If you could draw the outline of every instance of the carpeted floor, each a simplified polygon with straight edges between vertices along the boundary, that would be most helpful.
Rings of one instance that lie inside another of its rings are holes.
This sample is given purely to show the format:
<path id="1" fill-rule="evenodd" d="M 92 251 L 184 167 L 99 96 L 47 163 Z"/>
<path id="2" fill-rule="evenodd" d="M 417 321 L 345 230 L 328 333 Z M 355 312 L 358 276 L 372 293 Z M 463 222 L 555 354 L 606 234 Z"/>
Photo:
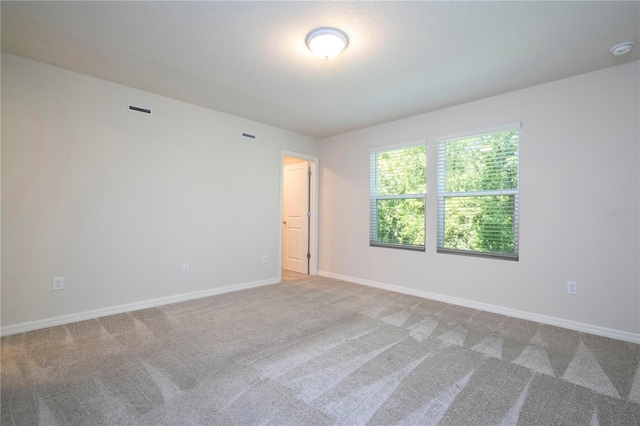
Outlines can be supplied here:
<path id="1" fill-rule="evenodd" d="M 493 425 L 504 424 L 557 425 L 640 424 L 640 349 L 637 345 L 326 278 L 287 273 L 280 284 L 50 328 L 2 338 L 1 425 L 155 425 L 266 424 L 273 425 L 375 424 L 386 425 Z"/>

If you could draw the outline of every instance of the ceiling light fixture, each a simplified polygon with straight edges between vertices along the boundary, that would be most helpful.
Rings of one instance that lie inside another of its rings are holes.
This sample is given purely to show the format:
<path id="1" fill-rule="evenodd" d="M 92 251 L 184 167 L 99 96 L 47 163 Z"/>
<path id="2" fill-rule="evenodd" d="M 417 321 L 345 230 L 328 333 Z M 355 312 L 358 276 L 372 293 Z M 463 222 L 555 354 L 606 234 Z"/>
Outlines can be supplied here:
<path id="1" fill-rule="evenodd" d="M 326 60 L 330 59 L 334 57 L 347 47 L 349 40 L 347 34 L 340 30 L 335 28 L 324 27 L 312 30 L 306 37 L 305 41 L 308 48 L 317 56 Z"/>
<path id="2" fill-rule="evenodd" d="M 628 42 L 624 42 L 616 45 L 611 48 L 610 51 L 614 56 L 621 56 L 626 54 L 630 52 L 634 44 L 633 42 L 629 41 Z"/>

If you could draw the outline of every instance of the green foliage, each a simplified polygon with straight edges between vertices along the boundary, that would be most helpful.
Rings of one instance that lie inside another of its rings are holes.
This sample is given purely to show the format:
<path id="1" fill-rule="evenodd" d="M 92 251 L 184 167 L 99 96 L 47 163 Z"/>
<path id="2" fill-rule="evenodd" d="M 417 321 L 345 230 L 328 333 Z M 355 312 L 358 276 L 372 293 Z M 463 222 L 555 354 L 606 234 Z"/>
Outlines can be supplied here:
<path id="1" fill-rule="evenodd" d="M 518 190 L 518 131 L 509 131 L 450 141 L 446 143 L 445 164 L 445 192 L 450 193 L 514 190 Z M 444 240 L 444 247 L 454 249 L 507 254 L 515 253 L 515 232 L 514 223 L 516 204 L 516 195 L 504 195 L 456 196 L 445 197 Z"/>
<path id="2" fill-rule="evenodd" d="M 377 157 L 377 195 L 395 195 L 424 194 L 426 191 L 426 145 L 420 145 L 412 147 L 391 151 L 387 151 L 375 154 Z"/>
<path id="3" fill-rule="evenodd" d="M 426 193 L 426 145 L 420 145 L 402 149 L 372 154 L 376 167 L 375 180 L 372 189 L 374 196 L 408 196 L 404 198 L 388 198 L 376 199 L 375 203 L 377 216 L 376 230 L 378 242 L 424 246 L 425 242 L 425 198 L 414 196 Z"/>
<path id="4" fill-rule="evenodd" d="M 445 248 L 474 251 L 507 254 L 513 254 L 515 250 L 515 236 L 513 223 L 515 195 L 504 195 L 502 196 L 453 197 L 445 197 L 445 219 L 444 236 Z"/>
<path id="5" fill-rule="evenodd" d="M 425 245 L 425 203 L 424 198 L 410 198 L 408 199 L 391 199 L 377 200 L 376 204 L 378 217 L 378 242 L 401 244 L 406 245 Z"/>
<path id="6" fill-rule="evenodd" d="M 445 192 L 463 192 L 518 189 L 518 131 L 508 131 L 455 140 L 446 142 L 446 152 L 445 165 L 446 169 L 445 182 Z"/>
<path id="7" fill-rule="evenodd" d="M 471 196 L 460 196 L 461 193 L 518 190 L 518 131 L 508 131 L 447 141 L 442 150 L 445 181 L 438 184 L 443 185 L 444 199 L 444 247 L 453 249 L 506 254 L 515 254 L 515 215 L 517 199 L 515 194 L 475 194 Z M 373 224 L 372 239 L 385 243 L 425 246 L 425 200 L 423 196 L 426 192 L 426 147 L 421 145 L 412 147 L 372 154 L 373 175 L 372 190 L 377 221 Z"/>

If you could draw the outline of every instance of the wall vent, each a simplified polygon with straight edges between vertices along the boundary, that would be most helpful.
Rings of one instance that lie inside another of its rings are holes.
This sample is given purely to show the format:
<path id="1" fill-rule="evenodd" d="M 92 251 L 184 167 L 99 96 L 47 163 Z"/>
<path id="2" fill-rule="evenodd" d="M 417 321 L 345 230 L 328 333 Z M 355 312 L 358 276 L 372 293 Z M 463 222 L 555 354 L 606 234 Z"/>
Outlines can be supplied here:
<path id="1" fill-rule="evenodd" d="M 246 133 L 242 133 L 242 136 L 248 138 L 254 139 L 257 137 L 254 135 Z"/>
<path id="2" fill-rule="evenodd" d="M 151 114 L 151 110 L 149 109 L 136 106 L 132 105 L 129 104 L 128 106 L 129 110 L 135 111 L 148 114 Z"/>

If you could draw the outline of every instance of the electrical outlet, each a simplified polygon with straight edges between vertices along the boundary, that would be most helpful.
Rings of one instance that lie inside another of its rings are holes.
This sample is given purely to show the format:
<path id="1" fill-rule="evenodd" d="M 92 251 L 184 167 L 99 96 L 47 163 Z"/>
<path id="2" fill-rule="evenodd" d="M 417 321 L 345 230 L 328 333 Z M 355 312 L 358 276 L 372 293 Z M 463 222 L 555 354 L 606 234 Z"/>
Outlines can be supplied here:
<path id="1" fill-rule="evenodd" d="M 577 295 L 578 289 L 577 285 L 578 286 L 577 282 L 574 282 L 571 281 L 567 282 L 567 293 L 573 295 Z"/>
<path id="2" fill-rule="evenodd" d="M 64 277 L 54 277 L 52 280 L 52 287 L 54 291 L 63 290 L 64 290 Z"/>
<path id="3" fill-rule="evenodd" d="M 188 263 L 184 263 L 182 266 L 182 274 L 189 274 L 190 272 L 190 267 Z"/>
<path id="4" fill-rule="evenodd" d="M 266 264 L 268 260 L 268 259 L 267 255 L 262 255 L 262 258 L 261 263 Z"/>

